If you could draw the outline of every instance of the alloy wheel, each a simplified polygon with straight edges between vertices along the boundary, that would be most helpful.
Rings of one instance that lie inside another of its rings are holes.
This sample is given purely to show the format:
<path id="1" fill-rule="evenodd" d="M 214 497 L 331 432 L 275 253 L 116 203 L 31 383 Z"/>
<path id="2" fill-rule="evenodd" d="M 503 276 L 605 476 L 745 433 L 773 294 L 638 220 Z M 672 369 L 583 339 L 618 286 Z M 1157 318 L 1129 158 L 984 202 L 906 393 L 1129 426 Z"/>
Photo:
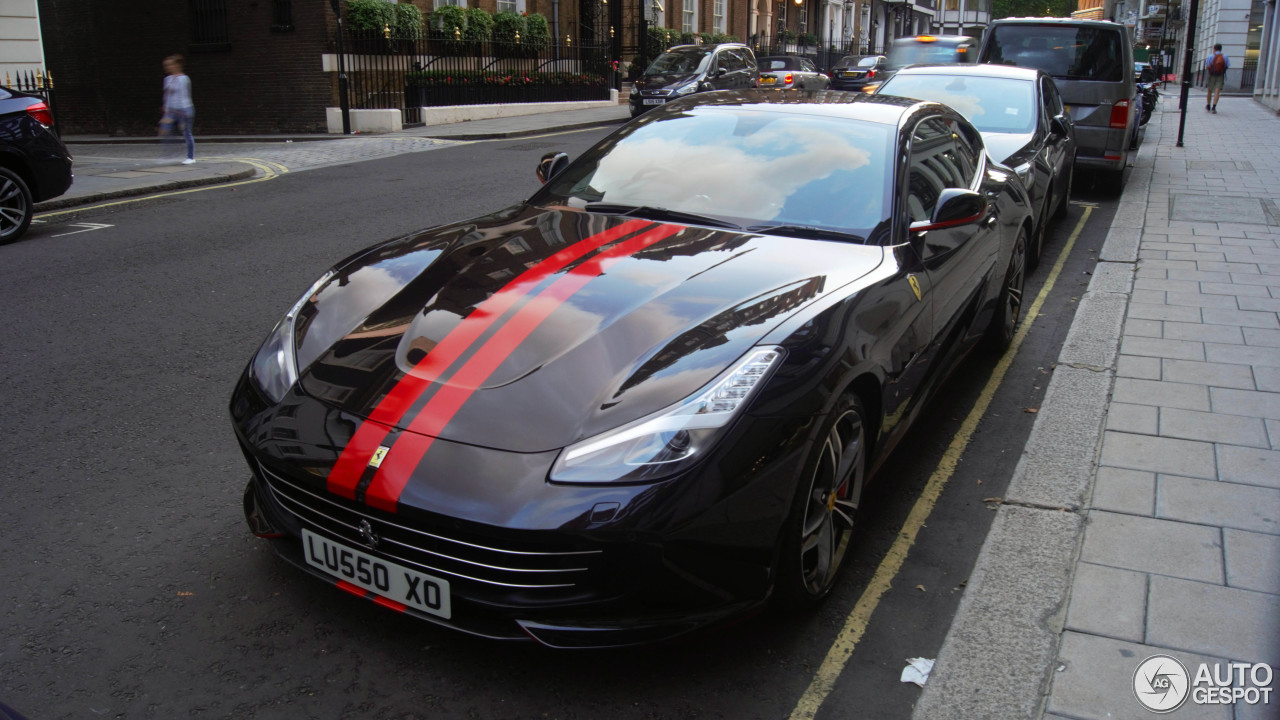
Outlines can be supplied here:
<path id="1" fill-rule="evenodd" d="M 0 175 L 0 242 L 16 238 L 27 226 L 31 209 L 27 193 L 17 180 L 6 175 Z"/>
<path id="2" fill-rule="evenodd" d="M 823 596 L 831 587 L 848 548 L 858 504 L 856 494 L 861 488 L 865 463 L 865 431 L 861 417 L 855 409 L 848 409 L 840 416 L 825 435 L 818 460 L 812 474 L 801 527 L 799 567 L 805 589 L 812 596 Z"/>

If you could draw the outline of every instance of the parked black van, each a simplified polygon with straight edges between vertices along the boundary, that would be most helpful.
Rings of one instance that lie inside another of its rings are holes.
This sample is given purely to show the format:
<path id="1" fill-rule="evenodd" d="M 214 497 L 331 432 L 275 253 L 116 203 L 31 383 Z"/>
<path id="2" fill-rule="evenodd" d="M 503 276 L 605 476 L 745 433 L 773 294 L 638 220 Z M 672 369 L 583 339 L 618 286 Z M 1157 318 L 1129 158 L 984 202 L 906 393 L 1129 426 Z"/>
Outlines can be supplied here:
<path id="1" fill-rule="evenodd" d="M 675 46 L 658 56 L 633 85 L 629 99 L 632 118 L 648 109 L 693 93 L 714 90 L 751 88 L 756 86 L 759 74 L 755 56 L 746 45 L 738 43 L 727 43 L 715 45 L 691 45 Z"/>

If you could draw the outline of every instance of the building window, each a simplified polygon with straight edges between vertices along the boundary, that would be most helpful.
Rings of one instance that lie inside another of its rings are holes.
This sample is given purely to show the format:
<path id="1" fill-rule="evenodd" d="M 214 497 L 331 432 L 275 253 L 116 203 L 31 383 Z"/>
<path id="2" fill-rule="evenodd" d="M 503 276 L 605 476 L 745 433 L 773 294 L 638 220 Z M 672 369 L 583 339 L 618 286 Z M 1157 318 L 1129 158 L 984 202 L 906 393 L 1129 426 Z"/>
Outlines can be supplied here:
<path id="1" fill-rule="evenodd" d="M 700 0 L 684 0 L 683 7 L 682 32 L 687 33 L 698 33 L 697 3 Z"/>
<path id="2" fill-rule="evenodd" d="M 272 21 L 271 30 L 277 32 L 282 32 L 294 30 L 292 8 L 292 0 L 272 0 Z"/>
<path id="3" fill-rule="evenodd" d="M 465 0 L 434 0 L 434 8 L 438 8 L 446 6 L 456 6 L 465 8 L 467 5 Z"/>
<path id="4" fill-rule="evenodd" d="M 503 12 L 524 13 L 526 9 L 526 0 L 497 0 L 497 8 L 498 12 Z"/>
<path id="5" fill-rule="evenodd" d="M 192 41 L 192 45 L 224 45 L 229 43 L 226 0 L 189 0 Z"/>
<path id="6" fill-rule="evenodd" d="M 725 4 L 726 0 L 713 0 L 713 31 L 722 34 L 726 34 Z"/>

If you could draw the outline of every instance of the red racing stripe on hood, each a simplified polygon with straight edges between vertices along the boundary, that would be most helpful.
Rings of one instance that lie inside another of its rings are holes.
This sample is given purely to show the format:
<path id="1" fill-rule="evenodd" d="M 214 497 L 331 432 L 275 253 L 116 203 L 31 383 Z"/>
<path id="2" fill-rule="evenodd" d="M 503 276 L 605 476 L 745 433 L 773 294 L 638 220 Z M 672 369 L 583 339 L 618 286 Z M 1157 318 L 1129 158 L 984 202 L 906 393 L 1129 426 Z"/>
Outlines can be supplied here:
<path id="1" fill-rule="evenodd" d="M 482 334 L 540 283 L 569 264 L 604 245 L 651 225 L 652 221 L 630 220 L 619 225 L 583 239 L 559 251 L 528 269 L 481 303 L 443 338 L 410 372 L 400 379 L 360 425 L 329 473 L 326 484 L 328 492 L 350 499 L 355 499 L 357 486 L 373 455 L 396 423 L 433 382 L 456 361 Z"/>
<path id="2" fill-rule="evenodd" d="M 584 262 L 554 282 L 527 303 L 472 356 L 427 403 L 396 442 L 381 464 L 366 492 L 367 505 L 389 512 L 395 512 L 400 495 L 423 457 L 435 439 L 471 395 L 532 332 L 557 308 L 594 278 L 606 271 L 609 266 L 683 230 L 684 226 L 664 225 L 630 238 Z"/>

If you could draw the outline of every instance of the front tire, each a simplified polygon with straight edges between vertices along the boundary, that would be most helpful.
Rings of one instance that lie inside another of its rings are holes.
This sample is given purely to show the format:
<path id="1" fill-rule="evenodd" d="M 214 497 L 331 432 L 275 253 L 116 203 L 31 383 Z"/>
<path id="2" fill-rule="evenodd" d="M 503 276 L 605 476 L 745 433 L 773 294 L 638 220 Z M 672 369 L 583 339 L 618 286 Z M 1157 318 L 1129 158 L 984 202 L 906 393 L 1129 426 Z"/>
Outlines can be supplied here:
<path id="1" fill-rule="evenodd" d="M 1053 221 L 1060 221 L 1066 218 L 1068 213 L 1070 197 L 1072 190 L 1074 174 L 1074 159 L 1072 159 L 1072 163 L 1067 173 L 1067 179 L 1066 186 L 1058 205 L 1056 206 L 1053 216 Z"/>
<path id="2" fill-rule="evenodd" d="M 34 211 L 34 204 L 30 190 L 21 177 L 6 168 L 0 168 L 0 244 L 13 242 L 23 235 L 30 225 Z"/>
<path id="3" fill-rule="evenodd" d="M 1027 257 L 1027 234 L 1025 227 L 1020 229 L 1012 251 L 1010 261 L 998 299 L 997 306 L 986 332 L 986 341 L 989 349 L 997 354 L 1003 354 L 1011 344 L 1022 316 Z"/>
<path id="4" fill-rule="evenodd" d="M 806 464 L 780 543 L 781 556 L 776 590 L 778 599 L 785 607 L 795 610 L 808 610 L 817 606 L 833 589 L 851 540 L 859 501 L 865 479 L 867 461 L 869 421 L 863 403 L 856 395 L 850 393 L 841 397 L 823 424 L 822 430 Z"/>

